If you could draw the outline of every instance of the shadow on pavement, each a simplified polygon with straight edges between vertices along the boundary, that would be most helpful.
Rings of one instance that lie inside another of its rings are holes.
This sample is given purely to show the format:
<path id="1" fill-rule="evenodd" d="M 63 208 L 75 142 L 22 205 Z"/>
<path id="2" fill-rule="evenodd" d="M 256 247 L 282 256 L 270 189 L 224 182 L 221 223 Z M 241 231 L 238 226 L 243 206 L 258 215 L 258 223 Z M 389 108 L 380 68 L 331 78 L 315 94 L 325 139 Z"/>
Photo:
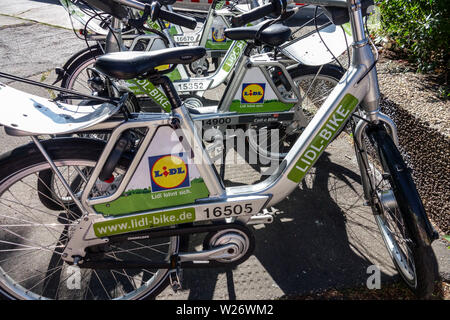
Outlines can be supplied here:
<path id="1" fill-rule="evenodd" d="M 299 188 L 292 193 L 286 200 L 278 204 L 277 209 L 283 212 L 269 225 L 255 230 L 256 246 L 254 256 L 272 279 L 258 279 L 259 274 L 251 265 L 243 267 L 247 262 L 239 266 L 240 270 L 238 277 L 232 270 L 222 269 L 185 270 L 184 287 L 189 290 L 189 299 L 213 299 L 219 275 L 225 273 L 229 300 L 244 298 L 236 290 L 251 292 L 265 290 L 275 283 L 286 297 L 337 287 L 352 287 L 365 285 L 368 277 L 367 268 L 376 263 L 377 258 L 371 256 L 370 252 L 363 252 L 349 242 L 347 212 L 362 210 L 362 219 L 372 219 L 370 208 L 362 206 L 362 199 L 359 195 L 356 199 L 345 199 L 343 203 L 337 203 L 335 195 L 339 188 L 345 187 L 355 190 L 354 186 L 360 186 L 360 176 L 353 171 L 331 161 L 328 153 L 324 153 L 315 166 L 315 172 L 303 181 Z M 393 277 L 381 272 L 381 283 L 390 282 Z M 367 226 L 367 233 L 379 232 L 371 226 Z M 265 293 L 261 292 L 261 297 L 268 297 Z M 222 292 L 221 296 L 228 296 Z"/>

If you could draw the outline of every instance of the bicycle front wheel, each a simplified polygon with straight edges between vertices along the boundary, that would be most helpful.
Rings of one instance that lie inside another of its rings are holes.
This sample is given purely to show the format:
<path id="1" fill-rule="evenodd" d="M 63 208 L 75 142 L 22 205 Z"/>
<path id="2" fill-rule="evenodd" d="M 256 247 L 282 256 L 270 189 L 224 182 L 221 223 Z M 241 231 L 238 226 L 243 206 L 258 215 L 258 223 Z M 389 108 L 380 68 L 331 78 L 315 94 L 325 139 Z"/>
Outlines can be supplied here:
<path id="1" fill-rule="evenodd" d="M 369 126 L 362 138 L 362 146 L 355 141 L 356 152 L 360 166 L 364 192 L 368 202 L 371 206 L 379 229 L 385 244 L 397 270 L 407 285 L 420 298 L 429 298 L 433 291 L 435 281 L 438 277 L 438 268 L 436 258 L 430 244 L 424 241 L 419 233 L 426 234 L 425 228 L 432 229 L 426 216 L 421 200 L 406 164 L 392 139 L 383 126 Z M 422 219 L 416 218 L 419 211 Z"/>
<path id="2" fill-rule="evenodd" d="M 73 231 L 80 221 L 80 213 L 73 205 L 69 205 L 67 192 L 48 186 L 51 191 L 60 193 L 56 196 L 46 200 L 55 201 L 57 210 L 52 210 L 42 203 L 42 182 L 38 174 L 52 169 L 32 143 L 16 149 L 0 159 L 0 290 L 6 297 L 14 299 L 103 299 L 141 299 L 157 296 L 168 284 L 168 271 L 164 269 L 98 269 L 80 268 L 67 264 L 62 258 L 63 251 Z M 51 155 L 56 165 L 76 194 L 83 190 L 90 173 L 101 153 L 105 143 L 96 140 L 77 138 L 59 138 L 42 142 L 45 148 Z M 168 237 L 159 239 L 141 239 L 92 249 L 88 248 L 89 252 L 97 256 L 118 261 L 125 261 L 129 260 L 146 262 L 161 261 L 178 252 L 180 237 Z M 119 167 L 113 175 L 119 180 L 126 170 L 126 163 L 122 160 Z"/>

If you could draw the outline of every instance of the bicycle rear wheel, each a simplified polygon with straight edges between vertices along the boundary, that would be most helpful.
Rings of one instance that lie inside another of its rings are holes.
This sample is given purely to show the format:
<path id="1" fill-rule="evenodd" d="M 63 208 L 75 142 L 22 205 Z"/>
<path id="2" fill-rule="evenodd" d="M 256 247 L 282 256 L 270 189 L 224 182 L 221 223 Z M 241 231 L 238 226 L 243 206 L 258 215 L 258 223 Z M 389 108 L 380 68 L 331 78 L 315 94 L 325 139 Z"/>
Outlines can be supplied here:
<path id="1" fill-rule="evenodd" d="M 32 143 L 14 150 L 0 159 L 0 290 L 7 298 L 20 299 L 138 299 L 156 297 L 168 284 L 168 270 L 164 269 L 99 269 L 79 268 L 69 265 L 61 258 L 66 244 L 70 238 L 73 230 L 79 223 L 80 215 L 67 198 L 66 192 L 47 200 L 56 202 L 57 210 L 51 210 L 41 202 L 38 185 L 44 182 L 39 180 L 39 172 L 50 170 L 50 166 Z M 102 141 L 78 138 L 59 138 L 42 142 L 58 168 L 76 193 L 81 191 L 104 146 Z M 118 261 L 161 261 L 178 252 L 180 244 L 180 237 L 168 237 L 159 239 L 144 239 L 124 242 L 112 245 L 88 249 L 90 254 Z M 125 172 L 127 165 L 126 161 L 121 161 L 119 167 L 114 174 L 117 180 Z"/>
<path id="2" fill-rule="evenodd" d="M 355 139 L 356 152 L 360 166 L 364 192 L 368 202 L 371 206 L 379 229 L 386 247 L 399 273 L 407 285 L 420 298 L 429 298 L 433 292 L 435 281 L 438 277 L 438 266 L 430 241 L 425 241 L 423 235 L 427 233 L 426 229 L 432 230 L 409 170 L 392 139 L 383 126 L 368 126 L 360 146 Z"/>
<path id="3" fill-rule="evenodd" d="M 91 50 L 81 52 L 77 57 L 73 57 L 73 60 L 65 72 L 61 82 L 61 87 L 72 90 L 87 94 L 92 94 L 93 89 L 89 87 L 88 80 L 90 79 L 89 68 L 93 68 L 97 58 L 104 54 L 103 50 L 98 46 L 93 46 L 88 48 Z M 73 102 L 72 100 L 68 100 L 67 103 L 72 104 Z"/>
<path id="4" fill-rule="evenodd" d="M 96 73 L 94 77 L 93 69 L 97 58 L 103 55 L 104 53 L 100 46 L 91 46 L 88 51 L 82 51 L 77 57 L 72 57 L 72 61 L 65 72 L 61 82 L 61 87 L 86 94 L 97 94 L 89 82 L 105 82 L 105 79 L 100 74 Z M 125 103 L 127 110 L 131 113 L 139 113 L 141 108 L 138 101 L 133 94 Z M 105 140 L 108 138 L 108 134 L 93 134 L 91 133 L 83 136 Z M 76 100 L 67 99 L 65 102 L 69 104 L 77 104 Z"/>

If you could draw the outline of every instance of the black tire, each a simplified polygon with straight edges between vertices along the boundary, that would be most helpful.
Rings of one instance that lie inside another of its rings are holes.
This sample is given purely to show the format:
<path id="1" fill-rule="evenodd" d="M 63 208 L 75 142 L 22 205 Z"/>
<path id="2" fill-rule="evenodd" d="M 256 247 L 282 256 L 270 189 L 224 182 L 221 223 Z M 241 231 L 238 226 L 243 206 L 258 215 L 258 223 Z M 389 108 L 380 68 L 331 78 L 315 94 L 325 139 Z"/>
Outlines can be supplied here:
<path id="1" fill-rule="evenodd" d="M 312 99 L 309 98 L 308 106 L 302 104 L 305 114 L 310 121 L 319 108 L 343 76 L 346 70 L 343 69 L 337 65 L 333 64 L 326 64 L 321 66 L 311 66 L 301 65 L 296 68 L 289 71 L 289 73 L 294 82 L 299 84 L 302 91 L 309 90 L 309 84 L 307 79 L 310 78 L 323 79 L 319 84 L 321 85 L 316 88 L 321 92 L 316 92 L 312 94 Z M 302 78 L 306 80 L 304 86 L 300 82 Z M 311 91 L 309 91 L 307 95 L 311 95 Z M 329 83 L 325 82 L 328 80 Z"/>
<path id="2" fill-rule="evenodd" d="M 376 222 L 380 230 L 383 240 L 394 263 L 401 277 L 412 291 L 420 298 L 426 299 L 431 297 L 434 289 L 435 283 L 439 276 L 437 260 L 431 247 L 432 235 L 432 228 L 426 214 L 419 194 L 412 178 L 410 172 L 392 139 L 383 126 L 374 126 L 367 129 L 365 138 L 363 137 L 363 145 L 356 148 L 359 161 L 365 194 L 370 196 L 368 200 L 374 213 Z"/>
<path id="3" fill-rule="evenodd" d="M 297 68 L 289 70 L 290 76 L 300 89 L 302 95 L 309 96 L 303 100 L 302 109 L 308 123 L 311 120 L 317 110 L 345 73 L 345 70 L 336 65 L 331 64 L 327 64 L 322 66 L 313 66 L 299 65 Z M 273 122 L 274 123 L 265 124 L 261 126 L 255 125 L 251 125 L 246 129 L 255 129 L 256 136 L 248 136 L 247 139 L 250 147 L 249 151 L 265 161 L 281 161 L 285 156 L 304 129 L 298 125 L 296 129 L 290 131 L 290 133 L 286 133 L 291 123 L 287 123 Z M 268 132 L 272 129 L 278 129 L 279 136 L 272 140 L 270 135 L 260 134 L 262 128 Z M 269 146 L 277 144 L 278 152 L 273 152 Z M 261 143 L 261 139 L 265 139 L 265 144 L 267 148 Z M 281 85 L 281 81 L 274 83 L 278 86 Z M 294 95 L 291 91 L 286 95 Z"/>
<path id="4" fill-rule="evenodd" d="M 103 50 L 98 46 L 93 46 L 86 50 L 79 52 L 77 57 L 72 57 L 71 62 L 65 71 L 61 83 L 61 87 L 73 90 L 87 94 L 92 94 L 92 90 L 89 87 L 87 81 L 89 77 L 87 73 L 87 68 L 92 68 L 97 58 L 104 54 Z M 129 112 L 133 113 L 137 113 L 141 111 L 141 108 L 138 100 L 134 94 L 128 91 L 129 97 L 125 104 Z M 88 137 L 106 140 L 108 136 L 107 134 L 89 134 Z M 72 104 L 72 100 L 67 100 L 66 103 Z"/>
<path id="5" fill-rule="evenodd" d="M 64 197 L 58 196 L 56 193 L 57 188 L 60 195 L 60 189 L 54 185 L 58 182 L 54 175 L 53 171 L 49 169 L 40 171 L 38 175 L 38 183 L 37 188 L 39 193 L 38 194 L 39 199 L 42 204 L 49 209 L 54 211 L 68 209 L 74 211 L 78 211 L 78 207 L 71 200 L 67 201 L 64 201 Z M 82 181 L 79 174 L 71 183 L 71 189 L 75 194 L 79 192 Z"/>
<path id="6" fill-rule="evenodd" d="M 81 51 L 72 56 L 68 63 L 61 82 L 61 87 L 73 90 L 87 94 L 93 94 L 87 83 L 88 77 L 86 69 L 92 67 L 98 57 L 104 54 L 103 50 L 97 45 Z M 61 210 L 64 202 L 63 200 L 56 197 L 56 193 L 53 187 L 55 179 L 53 172 L 50 170 L 39 172 L 40 190 L 39 195 L 42 203 L 49 209 L 54 210 Z M 134 94 L 129 93 L 129 98 L 125 103 L 129 112 L 140 113 L 140 106 L 138 101 Z M 79 137 L 103 140 L 107 140 L 109 136 L 109 132 L 94 132 L 92 133 L 82 133 L 76 135 Z M 71 100 L 66 100 L 65 102 L 70 104 L 77 103 Z M 45 187 L 43 186 L 50 186 L 51 188 Z M 72 206 L 69 202 L 68 206 Z"/>
<path id="7" fill-rule="evenodd" d="M 2 210 L 0 237 L 1 237 L 0 249 L 0 292 L 7 298 L 16 299 L 39 298 L 39 296 L 71 299 L 75 299 L 66 287 L 59 290 L 63 279 L 67 279 L 66 273 L 68 266 L 60 258 L 65 242 L 70 235 L 71 225 L 76 222 L 79 216 L 74 217 L 71 213 L 43 211 L 36 194 L 37 176 L 40 170 L 48 170 L 49 166 L 42 155 L 34 144 L 29 144 L 10 151 L 0 157 L 0 206 Z M 104 141 L 82 138 L 57 138 L 41 142 L 51 157 L 60 168 L 66 166 L 93 167 L 98 159 L 105 145 Z M 102 271 L 97 269 L 96 277 L 103 277 L 107 288 L 123 284 L 118 294 L 121 298 L 152 299 L 168 286 L 168 270 L 160 270 L 153 282 L 145 282 L 145 287 L 140 291 L 125 283 L 122 276 L 118 273 L 114 276 L 116 280 L 111 285 L 112 270 Z M 91 289 L 91 282 L 96 280 L 82 281 L 83 286 L 88 286 L 88 297 L 106 299 L 110 296 L 103 293 L 99 283 L 103 284 L 100 279 Z M 182 245 L 179 237 L 173 237 L 169 239 L 170 245 L 167 249 L 177 252 Z M 20 279 L 33 279 L 37 274 L 46 278 L 38 283 L 47 283 L 44 287 L 26 282 L 20 282 Z M 130 160 L 123 157 L 119 162 L 119 170 L 127 170 Z M 125 242 L 125 250 L 134 251 L 133 257 L 135 258 L 136 249 L 130 248 L 134 244 Z M 127 290 L 133 293 L 128 296 L 120 296 L 122 290 Z M 118 244 L 118 254 L 124 254 L 122 244 Z M 25 254 L 14 254 L 25 248 L 30 251 Z M 144 273 L 140 278 L 149 281 L 150 275 Z M 138 250 L 145 245 L 139 240 Z M 32 224 L 28 223 L 24 226 L 25 220 L 32 220 Z M 12 226 L 19 221 L 23 226 Z M 50 240 L 55 242 L 55 246 L 49 244 Z M 51 217 L 51 223 L 47 221 L 47 217 Z M 92 269 L 82 269 L 88 272 Z M 58 227 L 57 222 L 63 224 Z M 163 252 L 163 247 L 158 247 Z M 52 252 L 48 252 L 53 247 Z M 33 247 L 28 246 L 32 243 Z"/>
<path id="8" fill-rule="evenodd" d="M 320 68 L 320 75 L 326 76 L 338 81 L 341 79 L 345 72 L 345 70 L 339 66 L 334 64 L 327 64 L 320 66 L 315 66 L 301 65 L 296 68 L 289 71 L 290 76 L 294 79 L 294 78 L 305 75 L 313 75 L 317 74 Z"/>
<path id="9" fill-rule="evenodd" d="M 87 66 L 92 67 L 95 62 L 96 58 L 104 54 L 103 50 L 98 46 L 91 46 L 89 51 L 84 51 L 80 52 L 78 57 L 72 57 L 73 60 L 65 71 L 61 83 L 61 87 L 68 89 L 71 89 L 84 92 L 80 89 L 83 88 L 85 89 L 84 93 L 91 93 L 91 90 L 87 86 L 87 81 L 77 81 L 74 77 L 78 76 L 78 74 L 83 72 Z M 75 82 L 77 82 L 80 87 L 80 88 L 75 87 Z"/>

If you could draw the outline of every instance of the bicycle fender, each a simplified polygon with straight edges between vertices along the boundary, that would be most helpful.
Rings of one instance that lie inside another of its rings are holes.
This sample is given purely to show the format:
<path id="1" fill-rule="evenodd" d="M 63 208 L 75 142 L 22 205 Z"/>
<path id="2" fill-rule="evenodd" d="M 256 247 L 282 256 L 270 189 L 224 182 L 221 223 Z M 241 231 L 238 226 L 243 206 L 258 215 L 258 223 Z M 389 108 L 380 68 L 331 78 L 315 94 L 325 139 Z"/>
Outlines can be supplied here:
<path id="1" fill-rule="evenodd" d="M 97 45 L 95 45 L 93 46 L 87 47 L 79 51 L 71 56 L 65 63 L 61 68 L 55 68 L 55 71 L 57 75 L 57 79 L 54 81 L 52 85 L 54 85 L 62 80 L 65 74 L 70 67 L 74 62 L 80 58 L 85 54 L 91 51 L 94 51 L 102 49 Z"/>
<path id="2" fill-rule="evenodd" d="M 392 140 L 384 128 L 380 126 L 368 128 L 368 136 L 375 144 L 380 154 L 386 161 L 390 174 L 391 179 L 393 179 L 395 185 L 400 186 L 399 190 L 393 190 L 397 200 L 398 206 L 402 208 L 401 212 L 407 212 L 404 217 L 408 229 L 421 245 L 429 245 L 435 240 L 439 238 L 437 231 L 432 226 L 425 211 L 419 194 L 411 177 L 410 170 L 403 162 L 401 156 Z"/>

